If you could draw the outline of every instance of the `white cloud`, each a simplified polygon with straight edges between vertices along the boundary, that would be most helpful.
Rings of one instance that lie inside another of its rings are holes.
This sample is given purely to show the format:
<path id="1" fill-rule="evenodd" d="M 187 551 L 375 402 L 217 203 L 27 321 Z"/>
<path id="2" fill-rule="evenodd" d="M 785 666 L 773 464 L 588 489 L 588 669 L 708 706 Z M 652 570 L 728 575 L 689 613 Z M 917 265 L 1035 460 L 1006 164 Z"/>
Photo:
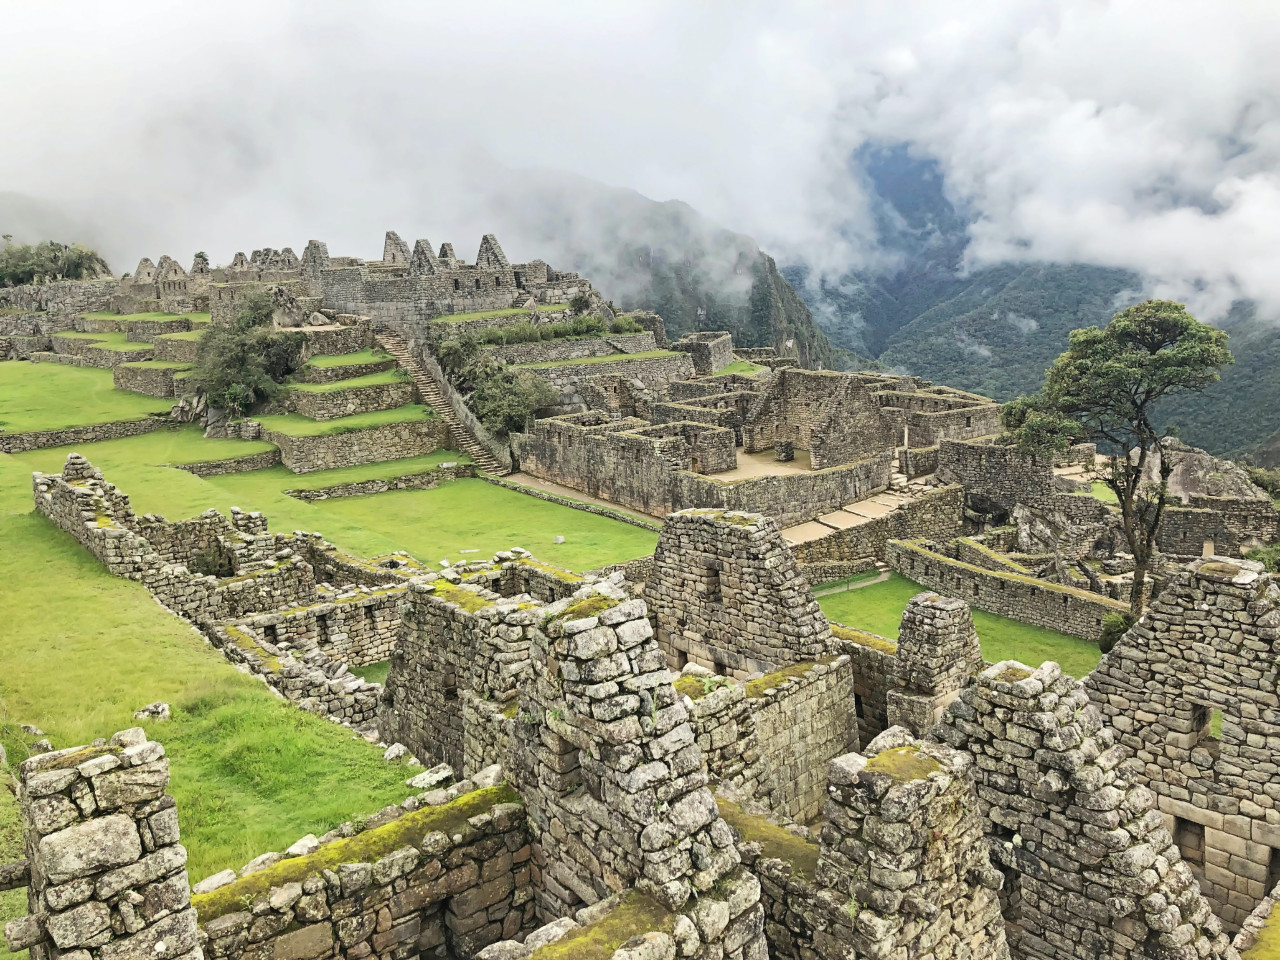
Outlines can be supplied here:
<path id="1" fill-rule="evenodd" d="M 766 247 L 830 270 L 878 262 L 866 198 L 848 171 L 848 155 L 863 142 L 905 142 L 941 164 L 950 193 L 975 215 L 969 257 L 974 265 L 1010 258 L 1083 261 L 1134 269 L 1154 291 L 1197 298 L 1213 310 L 1243 294 L 1280 309 L 1280 57 L 1280 20 L 1269 0 L 1208 5 L 1198 0 L 1018 0 L 881 4 L 646 3 L 476 4 L 237 3 L 200 7 L 159 4 L 9 3 L 0 12 L 7 32 L 0 83 L 8 91 L 0 188 L 62 200 L 111 223 L 110 249 L 124 260 L 204 248 L 223 260 L 237 249 L 327 239 L 333 251 L 376 255 L 383 228 L 471 245 L 482 231 L 538 215 L 510 192 L 504 167 L 564 170 L 654 196 L 684 199 L 715 221 L 756 236 Z M 606 231 L 608 225 L 575 223 L 564 229 Z"/>

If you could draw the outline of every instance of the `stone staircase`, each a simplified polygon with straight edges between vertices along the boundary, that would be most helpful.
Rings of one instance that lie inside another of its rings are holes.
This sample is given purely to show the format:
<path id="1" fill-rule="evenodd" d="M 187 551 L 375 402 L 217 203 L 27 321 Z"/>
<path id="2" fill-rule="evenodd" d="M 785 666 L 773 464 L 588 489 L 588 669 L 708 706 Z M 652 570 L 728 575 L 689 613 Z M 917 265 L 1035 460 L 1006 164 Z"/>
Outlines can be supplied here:
<path id="1" fill-rule="evenodd" d="M 497 459 L 456 414 L 437 382 L 422 366 L 403 337 L 392 333 L 382 333 L 377 336 L 377 341 L 409 374 L 422 400 L 439 414 L 448 426 L 451 437 L 462 452 L 466 453 L 480 470 L 495 475 L 504 475 L 512 472 Z"/>

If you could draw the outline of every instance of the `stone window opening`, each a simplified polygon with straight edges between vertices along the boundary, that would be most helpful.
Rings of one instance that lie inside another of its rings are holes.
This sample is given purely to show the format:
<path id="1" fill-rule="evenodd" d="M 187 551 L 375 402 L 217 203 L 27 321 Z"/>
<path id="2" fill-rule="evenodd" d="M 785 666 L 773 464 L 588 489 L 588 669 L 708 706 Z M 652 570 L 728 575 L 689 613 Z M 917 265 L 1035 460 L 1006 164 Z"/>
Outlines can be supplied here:
<path id="1" fill-rule="evenodd" d="M 475 289 L 480 290 L 482 286 L 482 281 L 480 278 L 476 278 L 475 283 Z"/>
<path id="2" fill-rule="evenodd" d="M 263 638 L 265 641 L 275 645 L 279 643 L 279 636 L 278 627 L 274 624 L 269 624 L 263 627 Z"/>
<path id="3" fill-rule="evenodd" d="M 317 642 L 321 644 L 327 643 L 330 638 L 330 633 L 327 615 L 321 614 L 316 617 L 316 624 Z"/>
<path id="4" fill-rule="evenodd" d="M 703 570 L 703 591 L 707 603 L 723 603 L 723 597 L 721 580 L 719 568 L 709 563 Z"/>
<path id="5" fill-rule="evenodd" d="M 1204 826 L 1191 820 L 1174 816 L 1174 842 L 1178 847 L 1182 857 L 1187 862 L 1198 879 L 1203 881 L 1204 863 L 1205 831 Z"/>
<path id="6" fill-rule="evenodd" d="M 452 664 L 446 664 L 443 669 L 442 674 L 442 695 L 447 700 L 456 699 L 458 695 L 456 673 Z"/>
<path id="7" fill-rule="evenodd" d="M 460 279 L 453 279 L 453 287 L 455 292 L 461 291 L 461 283 Z"/>
<path id="8" fill-rule="evenodd" d="M 1221 731 L 1223 714 L 1222 709 L 1206 704 L 1192 703 L 1190 732 L 1194 735 L 1189 745 L 1191 749 L 1204 749 L 1217 759 L 1219 752 L 1219 739 Z"/>
<path id="9" fill-rule="evenodd" d="M 372 606 L 365 606 L 363 609 L 366 622 L 370 630 L 376 629 L 376 620 L 373 608 Z"/>

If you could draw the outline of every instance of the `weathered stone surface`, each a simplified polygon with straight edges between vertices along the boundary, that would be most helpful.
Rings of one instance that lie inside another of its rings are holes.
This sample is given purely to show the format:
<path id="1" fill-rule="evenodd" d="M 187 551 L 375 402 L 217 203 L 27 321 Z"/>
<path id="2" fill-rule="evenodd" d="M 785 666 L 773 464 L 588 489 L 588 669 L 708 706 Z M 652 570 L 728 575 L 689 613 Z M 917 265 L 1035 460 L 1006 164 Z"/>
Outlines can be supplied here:
<path id="1" fill-rule="evenodd" d="M 141 856 L 142 848 L 137 829 L 132 818 L 120 813 L 89 821 L 46 836 L 39 842 L 39 854 L 44 875 L 53 883 L 62 883 L 103 870 L 131 863 Z"/>

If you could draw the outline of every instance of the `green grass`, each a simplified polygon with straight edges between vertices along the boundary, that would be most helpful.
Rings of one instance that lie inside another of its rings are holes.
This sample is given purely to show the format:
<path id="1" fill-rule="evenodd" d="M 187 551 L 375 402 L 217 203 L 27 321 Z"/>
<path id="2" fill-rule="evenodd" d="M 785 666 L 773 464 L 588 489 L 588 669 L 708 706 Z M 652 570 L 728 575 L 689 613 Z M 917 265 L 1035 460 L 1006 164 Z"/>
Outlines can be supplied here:
<path id="1" fill-rule="evenodd" d="M 1012 659 L 1037 668 L 1045 659 L 1058 662 L 1066 672 L 1080 679 L 1095 667 L 1101 654 L 1096 644 L 1047 629 L 1029 625 L 973 608 L 972 615 L 980 640 L 984 658 L 991 662 Z M 895 572 L 885 582 L 819 597 L 819 603 L 825 614 L 834 621 L 892 639 L 897 639 L 902 612 L 911 597 L 920 592 L 932 592 Z"/>
<path id="2" fill-rule="evenodd" d="M 433 321 L 455 323 L 519 315 L 531 315 L 530 311 L 523 307 L 445 315 L 432 318 Z M 561 312 L 569 308 L 569 304 L 538 305 L 538 313 L 546 313 Z"/>
<path id="3" fill-rule="evenodd" d="M 882 572 L 874 568 L 855 575 L 837 580 L 823 583 L 814 586 L 814 590 L 836 590 L 875 580 Z"/>
<path id="4" fill-rule="evenodd" d="M 1119 499 L 1113 490 L 1101 481 L 1095 480 L 1090 483 L 1090 494 L 1104 503 L 1115 506 L 1119 506 Z"/>
<path id="5" fill-rule="evenodd" d="M 662 350 L 654 350 L 628 354 L 614 354 L 602 357 L 588 357 L 569 360 L 547 361 L 534 363 L 513 365 L 521 369 L 542 369 L 569 366 L 590 365 L 602 363 L 625 361 L 633 361 L 682 356 L 681 352 Z"/>
<path id="6" fill-rule="evenodd" d="M 0 694 L 8 724 L 38 724 L 59 748 L 81 744 L 136 724 L 131 713 L 147 703 L 161 699 L 173 705 L 173 720 L 146 724 L 149 734 L 164 744 L 173 764 L 171 790 L 177 800 L 193 880 L 226 867 L 238 867 L 263 851 L 282 849 L 307 832 L 323 833 L 342 821 L 404 798 L 405 769 L 385 763 L 377 750 L 347 730 L 274 697 L 259 681 L 236 670 L 188 626 L 156 605 L 141 585 L 112 576 L 75 541 L 36 513 L 10 513 L 0 518 L 0 622 L 5 623 L 5 642 L 0 648 Z M 10 726 L 4 738 L 12 763 L 24 758 L 24 748 Z M 26 476 L 6 463 L 0 466 L 0 477 L 8 486 Z"/>
<path id="7" fill-rule="evenodd" d="M 346 366 L 386 361 L 392 359 L 390 355 L 380 349 L 365 349 L 357 352 L 338 355 L 316 355 L 306 361 L 305 365 L 322 368 Z"/>
<path id="8" fill-rule="evenodd" d="M 369 664 L 348 667 L 351 672 L 369 682 L 385 684 L 390 669 L 390 659 Z"/>
<path id="9" fill-rule="evenodd" d="M 202 337 L 205 331 L 201 329 L 168 334 L 163 334 L 158 336 L 168 339 L 174 340 L 199 341 Z"/>
<path id="10" fill-rule="evenodd" d="M 361 414 L 325 421 L 316 421 L 297 414 L 263 416 L 253 417 L 267 430 L 293 437 L 322 436 L 332 435 L 386 425 L 434 418 L 438 415 L 429 407 L 419 404 L 409 404 L 398 408 Z"/>
<path id="11" fill-rule="evenodd" d="M 92 340 L 95 347 L 116 351 L 130 351 L 151 349 L 152 344 L 148 342 L 129 341 L 125 332 L 88 333 L 71 331 L 54 334 L 54 338 Z"/>
<path id="12" fill-rule="evenodd" d="M 718 371 L 717 375 L 738 374 L 752 376 L 762 370 L 768 369 L 767 367 L 747 361 L 736 360 L 724 368 Z"/>
<path id="13" fill-rule="evenodd" d="M 147 360 L 145 361 L 131 361 L 119 365 L 130 368 L 161 369 L 171 369 L 183 371 L 188 371 L 192 369 L 192 364 L 178 361 Z"/>
<path id="14" fill-rule="evenodd" d="M 290 383 L 290 389 L 311 393 L 330 393 L 359 388 L 404 382 L 409 380 L 407 373 L 398 367 L 387 370 L 350 379 L 320 383 Z"/>
<path id="15" fill-rule="evenodd" d="M 128 314 L 119 314 L 108 312 L 91 312 L 79 314 L 84 318 L 101 319 L 120 321 L 149 321 L 170 322 L 186 318 L 195 323 L 209 323 L 212 316 L 206 312 L 194 312 L 178 314 L 155 312 Z"/>
<path id="16" fill-rule="evenodd" d="M 151 413 L 165 413 L 172 407 L 173 401 L 114 389 L 112 371 L 107 369 L 75 367 L 57 364 L 34 364 L 23 362 L 0 363 L 0 429 L 13 433 L 55 429 L 114 421 L 140 419 Z"/>
<path id="17" fill-rule="evenodd" d="M 10 778 L 4 768 L 0 768 L 0 864 L 23 859 L 25 855 L 23 846 L 19 808 L 16 800 L 7 787 Z M 27 914 L 26 888 L 0 892 L 0 928 L 8 921 Z M 26 959 L 28 951 L 12 954 L 7 951 L 3 937 L 0 937 L 0 958 L 13 957 Z"/>
<path id="18" fill-rule="evenodd" d="M 314 490 L 337 485 L 354 483 L 370 480 L 388 479 L 431 471 L 444 462 L 471 463 L 471 458 L 465 453 L 449 450 L 438 450 L 423 456 L 321 471 L 305 474 L 294 474 L 282 465 L 261 471 L 254 471 L 251 475 L 255 482 L 269 479 L 273 482 L 278 479 L 280 489 L 303 490 Z"/>

